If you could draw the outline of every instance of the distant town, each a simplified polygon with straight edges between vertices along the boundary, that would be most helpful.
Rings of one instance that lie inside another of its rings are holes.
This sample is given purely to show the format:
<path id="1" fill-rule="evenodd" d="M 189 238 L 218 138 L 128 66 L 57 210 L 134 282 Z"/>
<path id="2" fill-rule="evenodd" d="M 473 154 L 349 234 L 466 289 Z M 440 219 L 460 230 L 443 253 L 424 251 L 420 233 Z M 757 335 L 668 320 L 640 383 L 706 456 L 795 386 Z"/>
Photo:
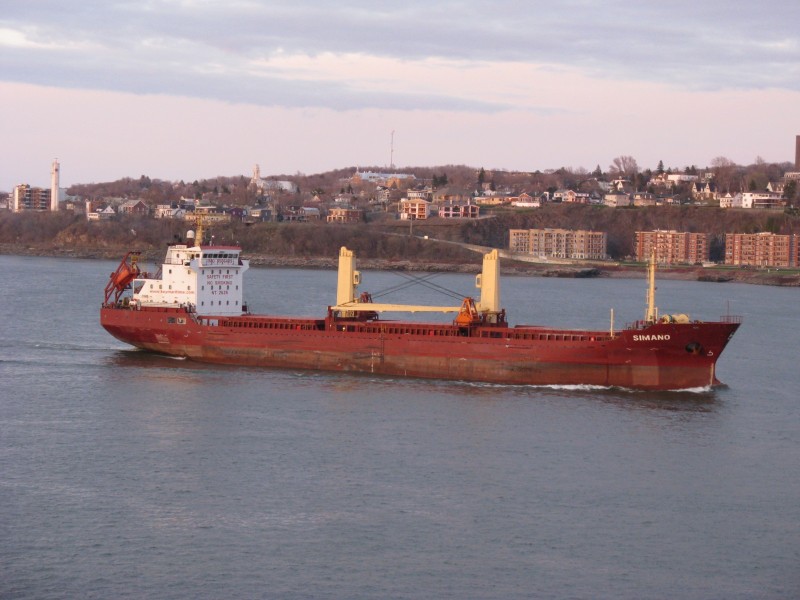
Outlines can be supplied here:
<path id="1" fill-rule="evenodd" d="M 26 183 L 15 186 L 10 194 L 0 194 L 0 209 L 13 213 L 58 212 L 79 215 L 88 223 L 111 221 L 128 217 L 193 222 L 200 216 L 208 223 L 324 223 L 330 225 L 395 222 L 408 225 L 409 232 L 427 225 L 487 220 L 516 214 L 527 215 L 554 205 L 581 205 L 614 211 L 674 207 L 697 207 L 798 216 L 800 171 L 800 136 L 796 137 L 795 163 L 769 164 L 759 161 L 743 168 L 720 156 L 707 168 L 686 167 L 679 171 L 660 164 L 655 170 L 640 170 L 633 156 L 619 156 L 605 172 L 599 166 L 593 171 L 563 169 L 530 173 L 486 170 L 460 166 L 407 169 L 354 168 L 316 175 L 262 176 L 260 166 L 254 166 L 251 177 L 224 177 L 192 183 L 151 180 L 145 176 L 113 182 L 59 187 L 61 164 L 56 160 L 51 165 L 50 187 L 36 187 Z M 784 231 L 702 231 L 700 221 L 683 231 L 669 227 L 633 230 L 627 258 L 644 262 L 652 253 L 661 265 L 706 265 L 715 261 L 730 266 L 800 268 L 800 231 L 784 227 Z M 514 220 L 509 218 L 502 243 L 510 254 L 544 260 L 605 261 L 619 252 L 609 252 L 608 232 L 597 228 L 549 227 L 512 227 Z M 715 242 L 721 249 L 712 254 Z"/>

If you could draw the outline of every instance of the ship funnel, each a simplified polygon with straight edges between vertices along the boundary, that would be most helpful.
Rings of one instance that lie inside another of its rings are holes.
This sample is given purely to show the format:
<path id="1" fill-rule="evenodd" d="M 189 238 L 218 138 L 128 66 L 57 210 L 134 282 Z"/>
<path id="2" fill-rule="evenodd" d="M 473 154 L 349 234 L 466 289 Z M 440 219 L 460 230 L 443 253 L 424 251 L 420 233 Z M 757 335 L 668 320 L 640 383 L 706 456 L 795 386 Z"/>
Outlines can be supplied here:
<path id="1" fill-rule="evenodd" d="M 484 255 L 482 273 L 476 276 L 476 287 L 481 290 L 481 294 L 478 308 L 479 312 L 500 313 L 499 259 L 498 250 L 496 249 Z"/>
<path id="2" fill-rule="evenodd" d="M 337 305 L 339 306 L 354 302 L 357 295 L 357 287 L 360 282 L 360 273 L 355 270 L 356 264 L 356 259 L 354 253 L 343 246 L 340 250 L 338 269 L 337 298 Z"/>

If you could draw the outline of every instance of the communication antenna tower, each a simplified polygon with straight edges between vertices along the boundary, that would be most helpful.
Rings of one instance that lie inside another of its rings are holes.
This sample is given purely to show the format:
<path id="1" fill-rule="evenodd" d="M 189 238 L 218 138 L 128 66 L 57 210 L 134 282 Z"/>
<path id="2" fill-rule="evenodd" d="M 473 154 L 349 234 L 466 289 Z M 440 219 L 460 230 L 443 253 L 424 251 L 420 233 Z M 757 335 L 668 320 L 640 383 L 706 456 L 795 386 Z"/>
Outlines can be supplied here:
<path id="1" fill-rule="evenodd" d="M 394 147 L 393 144 L 395 130 L 391 130 L 390 147 L 390 169 L 394 169 L 393 156 Z"/>

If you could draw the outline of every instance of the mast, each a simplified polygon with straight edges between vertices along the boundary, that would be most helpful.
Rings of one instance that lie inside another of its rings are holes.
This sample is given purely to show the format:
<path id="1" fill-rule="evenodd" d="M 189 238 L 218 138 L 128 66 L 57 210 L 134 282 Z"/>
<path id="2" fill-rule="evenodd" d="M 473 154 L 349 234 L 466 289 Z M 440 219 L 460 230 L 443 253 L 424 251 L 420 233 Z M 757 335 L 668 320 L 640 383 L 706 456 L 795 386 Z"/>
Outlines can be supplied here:
<path id="1" fill-rule="evenodd" d="M 195 244 L 198 248 L 202 245 L 203 239 L 203 232 L 204 220 L 202 214 L 195 214 Z"/>
<path id="2" fill-rule="evenodd" d="M 478 305 L 478 310 L 482 312 L 494 313 L 495 314 L 500 312 L 499 260 L 498 253 L 496 249 L 484 255 L 482 273 L 476 277 L 476 288 L 481 290 L 480 301 Z"/>
<path id="3" fill-rule="evenodd" d="M 343 246 L 340 249 L 338 268 L 337 293 L 337 306 L 352 304 L 356 302 L 357 289 L 360 282 L 360 272 L 356 270 L 356 258 L 354 252 Z M 351 317 L 356 314 L 352 310 L 344 312 L 343 316 Z"/>
<path id="4" fill-rule="evenodd" d="M 656 259 L 655 254 L 655 250 L 653 247 L 649 260 L 647 273 L 648 281 L 648 287 L 646 299 L 647 305 L 645 317 L 645 321 L 649 323 L 654 323 L 658 317 L 658 310 L 655 304 L 655 292 L 656 288 L 655 283 Z"/>

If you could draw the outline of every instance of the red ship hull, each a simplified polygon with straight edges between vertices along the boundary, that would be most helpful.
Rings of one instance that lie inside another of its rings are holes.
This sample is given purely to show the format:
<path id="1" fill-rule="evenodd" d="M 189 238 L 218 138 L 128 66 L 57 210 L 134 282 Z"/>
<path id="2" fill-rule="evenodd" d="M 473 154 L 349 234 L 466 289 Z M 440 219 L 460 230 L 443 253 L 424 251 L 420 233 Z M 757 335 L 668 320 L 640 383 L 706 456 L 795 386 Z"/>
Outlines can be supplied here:
<path id="1" fill-rule="evenodd" d="M 740 324 L 734 320 L 714 322 L 656 323 L 627 328 L 611 335 L 608 331 L 558 330 L 540 327 L 475 326 L 469 327 L 423 323 L 337 319 L 331 316 L 325 319 L 284 318 L 245 315 L 240 317 L 199 317 L 183 308 L 125 307 L 107 305 L 101 309 L 101 325 L 117 339 L 144 350 L 213 363 L 314 370 L 359 372 L 384 375 L 471 381 L 503 384 L 616 386 L 635 389 L 668 390 L 708 387 L 719 383 L 715 374 L 716 361 Z"/>

